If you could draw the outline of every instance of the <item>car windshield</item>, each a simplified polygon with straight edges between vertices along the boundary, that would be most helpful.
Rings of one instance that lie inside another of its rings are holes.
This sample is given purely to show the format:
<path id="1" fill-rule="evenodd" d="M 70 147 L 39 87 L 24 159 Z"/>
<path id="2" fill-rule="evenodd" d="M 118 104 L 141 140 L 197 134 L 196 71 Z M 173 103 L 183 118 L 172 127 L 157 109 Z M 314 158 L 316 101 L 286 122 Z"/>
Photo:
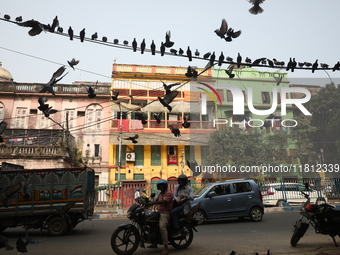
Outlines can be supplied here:
<path id="1" fill-rule="evenodd" d="M 202 195 L 211 185 L 212 184 L 205 184 L 202 186 L 194 192 L 194 197 L 198 197 Z"/>

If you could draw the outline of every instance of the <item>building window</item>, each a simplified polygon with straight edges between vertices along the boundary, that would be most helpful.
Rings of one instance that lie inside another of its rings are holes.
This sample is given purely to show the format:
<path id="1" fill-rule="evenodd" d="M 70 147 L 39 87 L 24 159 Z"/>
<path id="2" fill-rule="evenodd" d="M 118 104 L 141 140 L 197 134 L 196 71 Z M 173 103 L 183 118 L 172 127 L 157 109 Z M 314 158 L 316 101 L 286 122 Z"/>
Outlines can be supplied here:
<path id="1" fill-rule="evenodd" d="M 155 145 L 151 145 L 151 165 L 154 166 L 160 166 L 161 164 L 161 146 Z"/>
<path id="2" fill-rule="evenodd" d="M 167 151 L 168 161 L 168 165 L 178 164 L 176 163 L 178 163 L 177 154 L 177 146 L 168 146 Z"/>
<path id="3" fill-rule="evenodd" d="M 3 121 L 4 117 L 4 108 L 2 104 L 0 104 L 0 121 Z"/>
<path id="4" fill-rule="evenodd" d="M 134 146 L 135 156 L 136 154 L 135 159 L 135 165 L 142 166 L 144 165 L 144 146 L 142 145 L 136 145 Z"/>
<path id="5" fill-rule="evenodd" d="M 124 173 L 123 175 L 121 172 L 120 176 L 120 180 L 126 180 L 126 174 Z M 118 173 L 116 173 L 115 176 L 115 180 L 118 181 Z"/>
<path id="6" fill-rule="evenodd" d="M 95 104 L 88 107 L 88 108 L 86 111 L 86 125 L 87 129 L 95 130 L 100 129 L 101 129 L 102 109 L 103 108 L 99 105 Z"/>
<path id="7" fill-rule="evenodd" d="M 27 112 L 27 108 L 25 107 L 17 107 L 16 110 L 15 118 L 14 123 L 14 128 L 25 128 L 26 118 Z"/>
<path id="8" fill-rule="evenodd" d="M 229 90 L 227 90 L 227 100 L 228 102 L 232 102 L 233 100 L 233 96 L 231 91 Z"/>
<path id="9" fill-rule="evenodd" d="M 75 127 L 75 109 L 65 109 L 64 118 L 64 125 L 67 129 L 66 124 L 66 118 L 68 114 L 68 128 L 70 129 L 74 127 Z"/>
<path id="10" fill-rule="evenodd" d="M 261 92 L 262 98 L 262 103 L 265 104 L 269 104 L 270 102 L 270 96 L 269 92 Z"/>
<path id="11" fill-rule="evenodd" d="M 144 178 L 144 174 L 133 174 L 133 179 L 136 180 L 143 180 Z"/>
<path id="12" fill-rule="evenodd" d="M 100 157 L 100 144 L 94 144 L 94 157 Z"/>

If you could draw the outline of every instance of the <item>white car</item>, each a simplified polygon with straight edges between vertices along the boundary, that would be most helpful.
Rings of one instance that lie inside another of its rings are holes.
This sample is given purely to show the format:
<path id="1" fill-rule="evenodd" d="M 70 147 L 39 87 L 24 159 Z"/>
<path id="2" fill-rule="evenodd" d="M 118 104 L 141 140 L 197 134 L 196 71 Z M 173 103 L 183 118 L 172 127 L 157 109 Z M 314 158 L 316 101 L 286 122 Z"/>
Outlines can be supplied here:
<path id="1" fill-rule="evenodd" d="M 289 205 L 299 204 L 300 205 L 304 203 L 306 199 L 301 192 L 302 191 L 310 195 L 311 203 L 315 203 L 317 200 L 321 200 L 327 203 L 327 198 L 323 192 L 315 190 L 309 187 L 308 192 L 304 185 L 299 183 L 268 183 L 270 184 L 265 184 L 261 187 L 261 191 L 263 198 L 263 204 L 266 206 L 282 206 L 286 204 L 284 203 L 289 203 Z"/>

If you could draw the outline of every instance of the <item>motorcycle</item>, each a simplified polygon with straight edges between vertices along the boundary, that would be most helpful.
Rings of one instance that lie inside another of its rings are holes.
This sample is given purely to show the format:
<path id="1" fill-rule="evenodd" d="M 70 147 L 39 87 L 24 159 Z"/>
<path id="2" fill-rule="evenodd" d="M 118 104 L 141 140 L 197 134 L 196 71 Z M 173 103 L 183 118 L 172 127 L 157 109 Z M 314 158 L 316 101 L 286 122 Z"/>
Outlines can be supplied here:
<path id="1" fill-rule="evenodd" d="M 132 220 L 132 224 L 124 224 L 119 226 L 113 233 L 111 237 L 111 246 L 114 252 L 120 255 L 130 255 L 134 253 L 139 246 L 145 249 L 145 243 L 156 244 L 163 244 L 162 238 L 160 233 L 159 224 L 159 220 L 160 214 L 156 211 L 150 209 L 148 203 L 147 199 L 142 199 L 137 203 L 132 205 L 128 210 L 127 215 L 128 219 Z M 168 241 L 175 249 L 185 249 L 193 242 L 193 230 L 197 232 L 194 226 L 197 226 L 197 222 L 193 220 L 193 216 L 200 206 L 200 203 L 190 210 L 188 214 L 179 219 L 180 231 L 180 236 L 173 238 L 172 234 L 174 230 L 170 221 L 167 228 L 168 232 Z"/>
<path id="2" fill-rule="evenodd" d="M 317 204 L 319 203 L 311 204 L 309 195 L 302 191 L 301 192 L 307 200 L 303 205 L 300 211 L 301 216 L 299 220 L 295 223 L 292 236 L 290 242 L 292 246 L 296 246 L 299 240 L 303 237 L 310 225 L 314 228 L 317 234 L 322 234 L 331 236 L 334 243 L 337 248 L 338 246 L 335 239 L 336 234 L 340 237 L 340 211 L 335 209 L 334 206 L 325 203 Z M 306 184 L 306 189 L 308 192 L 308 184 Z"/>

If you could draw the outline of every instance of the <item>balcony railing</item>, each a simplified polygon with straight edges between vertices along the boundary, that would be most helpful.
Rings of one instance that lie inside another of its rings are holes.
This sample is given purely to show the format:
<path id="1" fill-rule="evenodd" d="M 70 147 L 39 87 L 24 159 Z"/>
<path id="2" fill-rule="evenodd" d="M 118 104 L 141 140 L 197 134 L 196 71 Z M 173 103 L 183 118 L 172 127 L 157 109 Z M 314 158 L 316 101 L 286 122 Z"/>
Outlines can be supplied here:
<path id="1" fill-rule="evenodd" d="M 50 157 L 64 157 L 66 156 L 66 152 L 60 147 L 52 146 L 48 146 L 26 145 L 22 145 L 14 146 L 10 145 L 6 145 L 4 146 L 0 146 L 0 158 L 16 157 Z"/>

